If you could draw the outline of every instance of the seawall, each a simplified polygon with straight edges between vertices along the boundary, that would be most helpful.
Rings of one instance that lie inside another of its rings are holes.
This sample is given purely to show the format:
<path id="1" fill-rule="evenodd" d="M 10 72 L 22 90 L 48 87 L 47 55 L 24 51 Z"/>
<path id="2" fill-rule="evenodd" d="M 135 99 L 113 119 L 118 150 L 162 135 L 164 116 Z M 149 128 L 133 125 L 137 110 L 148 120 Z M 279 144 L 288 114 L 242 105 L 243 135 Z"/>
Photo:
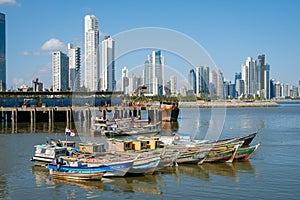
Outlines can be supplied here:
<path id="1" fill-rule="evenodd" d="M 277 107 L 280 105 L 273 101 L 256 101 L 252 102 L 240 101 L 214 101 L 210 102 L 198 101 L 196 102 L 180 102 L 179 105 L 180 108 L 233 108 L 252 107 Z"/>

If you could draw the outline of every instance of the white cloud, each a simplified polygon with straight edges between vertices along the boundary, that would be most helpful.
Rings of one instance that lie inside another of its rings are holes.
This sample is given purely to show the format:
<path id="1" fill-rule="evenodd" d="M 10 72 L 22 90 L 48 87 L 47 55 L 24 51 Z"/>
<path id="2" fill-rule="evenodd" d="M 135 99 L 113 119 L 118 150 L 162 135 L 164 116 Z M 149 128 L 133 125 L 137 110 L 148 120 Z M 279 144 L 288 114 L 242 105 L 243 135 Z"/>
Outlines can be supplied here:
<path id="1" fill-rule="evenodd" d="M 15 1 L 17 0 L 0 0 L 0 4 L 7 4 L 16 5 L 20 5 Z"/>
<path id="2" fill-rule="evenodd" d="M 51 51 L 56 50 L 60 50 L 65 48 L 65 47 L 64 43 L 55 38 L 52 38 L 47 41 L 41 46 L 41 50 Z"/>

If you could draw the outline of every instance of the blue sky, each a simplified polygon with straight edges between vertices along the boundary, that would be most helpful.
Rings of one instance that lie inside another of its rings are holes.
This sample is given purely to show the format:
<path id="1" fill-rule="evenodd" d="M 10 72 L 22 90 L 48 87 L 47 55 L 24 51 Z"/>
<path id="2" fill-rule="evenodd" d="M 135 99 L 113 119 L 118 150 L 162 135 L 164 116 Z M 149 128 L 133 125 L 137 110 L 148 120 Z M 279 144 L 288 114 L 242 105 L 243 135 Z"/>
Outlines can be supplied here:
<path id="1" fill-rule="evenodd" d="M 31 80 L 38 76 L 43 83 L 45 87 L 50 87 L 52 78 L 51 73 L 51 49 L 59 47 L 64 48 L 70 42 L 83 48 L 84 32 L 84 16 L 88 14 L 95 14 L 99 20 L 100 31 L 104 34 L 114 35 L 130 29 L 146 27 L 160 27 L 174 30 L 183 33 L 198 42 L 208 53 L 227 80 L 232 80 L 235 72 L 238 72 L 248 55 L 256 59 L 259 54 L 265 54 L 267 63 L 271 64 L 271 77 L 278 81 L 287 83 L 291 85 L 296 85 L 300 79 L 300 1 L 294 0 L 250 0 L 230 0 L 226 1 L 216 0 L 204 1 L 200 0 L 176 1 L 165 0 L 139 1 L 135 0 L 123 1 L 77 0 L 79 1 L 65 0 L 0 0 L 0 12 L 6 14 L 7 77 L 8 89 L 19 87 L 23 84 L 31 85 Z M 117 63 L 118 76 L 124 64 L 129 67 L 138 65 L 142 65 L 147 58 L 147 51 L 134 58 L 120 59 Z M 182 68 L 183 63 L 179 62 L 165 54 L 166 64 L 187 75 L 188 71 Z"/>

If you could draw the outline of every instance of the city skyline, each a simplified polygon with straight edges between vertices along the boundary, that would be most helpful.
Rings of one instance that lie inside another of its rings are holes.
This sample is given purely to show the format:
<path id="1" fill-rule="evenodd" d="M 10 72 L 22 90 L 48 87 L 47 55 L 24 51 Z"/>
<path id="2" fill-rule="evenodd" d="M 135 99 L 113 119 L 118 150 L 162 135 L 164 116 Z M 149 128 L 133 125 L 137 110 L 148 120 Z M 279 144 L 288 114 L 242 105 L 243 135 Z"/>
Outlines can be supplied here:
<path id="1" fill-rule="evenodd" d="M 165 14 L 158 13 L 154 16 L 145 16 L 141 14 L 145 3 L 134 2 L 111 1 L 109 5 L 114 5 L 114 12 L 102 9 L 104 3 L 97 3 L 79 2 L 71 6 L 75 12 L 64 13 L 69 4 L 59 1 L 60 6 L 55 15 L 49 14 L 56 2 L 29 2 L 18 0 L 11 4 L 4 4 L 0 1 L 1 13 L 6 14 L 6 29 L 7 43 L 6 52 L 7 60 L 6 65 L 8 89 L 18 87 L 24 83 L 29 85 L 34 78 L 39 77 L 40 81 L 45 83 L 46 88 L 50 87 L 52 82 L 48 72 L 51 68 L 51 52 L 59 46 L 65 52 L 67 43 L 71 43 L 83 49 L 84 28 L 83 17 L 87 14 L 93 14 L 99 18 L 100 24 L 100 33 L 101 37 L 107 33 L 112 36 L 128 29 L 153 26 L 173 29 L 189 36 L 205 48 L 223 74 L 226 80 L 233 80 L 234 73 L 238 71 L 245 58 L 250 55 L 256 56 L 265 53 L 268 57 L 267 62 L 271 64 L 271 77 L 281 82 L 296 86 L 300 76 L 296 74 L 300 61 L 296 52 L 299 52 L 299 41 L 298 36 L 300 32 L 297 19 L 298 14 L 299 2 L 293 0 L 286 3 L 282 1 L 257 1 L 245 2 L 233 1 L 223 2 L 213 2 L 193 1 L 188 4 L 180 2 L 171 9 L 167 9 L 170 2 L 161 2 L 160 5 Z M 142 65 L 143 59 L 131 60 L 116 64 L 116 72 L 120 74 L 122 66 L 128 66 L 129 69 L 138 62 Z M 248 4 L 253 6 L 249 8 L 254 14 L 250 16 L 244 15 L 244 9 Z M 180 70 L 181 63 L 175 63 L 168 59 L 168 65 Z M 25 23 L 18 23 L 19 18 L 24 19 Z M 126 14 L 126 24 L 121 16 Z M 18 34 L 18 29 L 22 29 L 22 34 Z M 38 16 L 44 19 L 42 24 Z M 254 5 L 260 3 L 260 8 Z M 133 13 L 132 5 L 135 5 Z M 32 13 L 31 16 L 24 13 Z M 57 20 L 63 17 L 65 20 Z M 277 15 L 278 11 L 282 15 Z M 118 79 L 122 78 L 118 74 Z M 14 73 L 18 71 L 22 73 Z M 181 72 L 186 74 L 189 72 Z"/>

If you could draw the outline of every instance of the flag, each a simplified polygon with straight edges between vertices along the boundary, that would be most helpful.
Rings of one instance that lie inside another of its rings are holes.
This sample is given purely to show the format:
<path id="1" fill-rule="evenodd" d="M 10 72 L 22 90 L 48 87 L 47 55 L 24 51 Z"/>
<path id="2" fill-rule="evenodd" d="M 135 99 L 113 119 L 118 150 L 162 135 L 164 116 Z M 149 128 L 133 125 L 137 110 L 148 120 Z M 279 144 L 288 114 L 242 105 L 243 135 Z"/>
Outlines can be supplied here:
<path id="1" fill-rule="evenodd" d="M 75 136 L 75 132 L 72 128 L 70 131 L 70 136 L 73 137 Z"/>
<path id="2" fill-rule="evenodd" d="M 70 129 L 66 128 L 65 134 L 66 136 L 70 136 L 71 132 Z"/>

